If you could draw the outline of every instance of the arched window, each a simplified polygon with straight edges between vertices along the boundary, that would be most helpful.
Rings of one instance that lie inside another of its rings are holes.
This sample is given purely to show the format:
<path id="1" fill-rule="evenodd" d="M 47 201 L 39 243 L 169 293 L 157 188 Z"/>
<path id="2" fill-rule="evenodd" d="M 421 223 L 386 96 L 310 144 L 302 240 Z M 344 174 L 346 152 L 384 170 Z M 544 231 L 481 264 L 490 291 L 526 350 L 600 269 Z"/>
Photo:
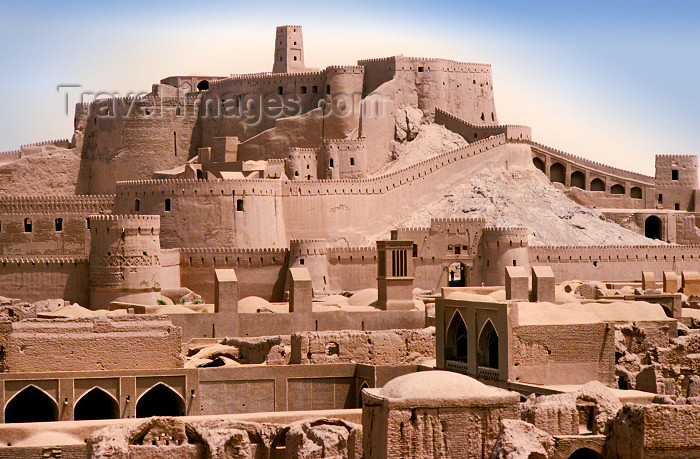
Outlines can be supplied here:
<path id="1" fill-rule="evenodd" d="M 5 419 L 5 423 L 43 422 L 58 421 L 58 406 L 54 399 L 45 392 L 35 386 L 30 385 L 15 395 L 7 404 L 4 411 Z"/>
<path id="2" fill-rule="evenodd" d="M 649 216 L 645 221 L 645 236 L 651 239 L 662 239 L 662 222 L 658 217 L 654 216 Z"/>
<path id="3" fill-rule="evenodd" d="M 581 189 L 585 189 L 585 176 L 582 172 L 578 171 L 574 171 L 571 175 L 570 179 L 571 187 L 576 187 Z"/>
<path id="4" fill-rule="evenodd" d="M 333 158 L 330 158 L 329 163 L 329 167 L 332 167 L 330 168 L 334 167 L 334 162 Z"/>
<path id="5" fill-rule="evenodd" d="M 56 218 L 55 221 L 55 231 L 58 232 L 62 232 L 63 228 L 63 219 L 61 218 Z"/>
<path id="6" fill-rule="evenodd" d="M 136 407 L 136 417 L 141 418 L 155 416 L 181 416 L 185 414 L 185 404 L 183 398 L 170 387 L 162 383 L 159 383 L 152 387 L 139 398 Z"/>
<path id="7" fill-rule="evenodd" d="M 24 232 L 32 232 L 32 220 L 29 218 L 25 218 L 24 223 Z"/>
<path id="8" fill-rule="evenodd" d="M 468 356 L 468 335 L 466 327 L 460 313 L 456 311 L 447 330 L 446 336 L 445 357 L 449 360 L 454 360 L 463 362 L 467 362 Z"/>
<path id="9" fill-rule="evenodd" d="M 74 420 L 118 419 L 120 417 L 118 404 L 115 398 L 110 394 L 98 387 L 94 387 L 80 398 L 75 405 L 74 410 Z"/>
<path id="10" fill-rule="evenodd" d="M 591 181 L 590 187 L 590 191 L 605 191 L 605 184 L 602 179 L 596 178 Z"/>
<path id="11" fill-rule="evenodd" d="M 641 188 L 637 187 L 632 187 L 630 192 L 631 198 L 636 199 L 642 199 L 642 192 Z"/>
<path id="12" fill-rule="evenodd" d="M 498 355 L 499 350 L 498 343 L 498 335 L 491 321 L 487 320 L 483 327 L 479 336 L 477 348 L 477 362 L 478 366 L 498 369 L 499 360 Z"/>
<path id="13" fill-rule="evenodd" d="M 533 159 L 533 163 L 535 167 L 544 173 L 545 171 L 545 165 L 543 161 L 539 158 L 538 157 L 534 157 Z"/>
<path id="14" fill-rule="evenodd" d="M 197 85 L 197 89 L 200 91 L 204 91 L 209 89 L 209 81 L 207 80 L 201 80 Z"/>
<path id="15" fill-rule="evenodd" d="M 565 183 L 565 168 L 562 164 L 558 163 L 554 163 L 550 168 L 550 178 L 551 182 Z"/>
<path id="16" fill-rule="evenodd" d="M 625 187 L 622 185 L 618 184 L 611 186 L 611 194 L 625 194 Z"/>

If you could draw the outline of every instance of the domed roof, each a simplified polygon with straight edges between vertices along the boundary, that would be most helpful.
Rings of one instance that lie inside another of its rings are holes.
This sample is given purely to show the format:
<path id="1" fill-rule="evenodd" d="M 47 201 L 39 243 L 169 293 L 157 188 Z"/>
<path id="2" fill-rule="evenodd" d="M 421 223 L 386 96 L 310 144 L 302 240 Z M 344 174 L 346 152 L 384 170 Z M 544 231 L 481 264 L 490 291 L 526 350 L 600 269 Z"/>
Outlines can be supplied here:
<path id="1" fill-rule="evenodd" d="M 388 382 L 378 393 L 380 397 L 395 399 L 433 399 L 437 400 L 456 399 L 502 396 L 510 392 L 498 388 L 486 385 L 471 377 L 450 371 L 434 370 L 436 371 L 423 371 L 400 376 Z"/>

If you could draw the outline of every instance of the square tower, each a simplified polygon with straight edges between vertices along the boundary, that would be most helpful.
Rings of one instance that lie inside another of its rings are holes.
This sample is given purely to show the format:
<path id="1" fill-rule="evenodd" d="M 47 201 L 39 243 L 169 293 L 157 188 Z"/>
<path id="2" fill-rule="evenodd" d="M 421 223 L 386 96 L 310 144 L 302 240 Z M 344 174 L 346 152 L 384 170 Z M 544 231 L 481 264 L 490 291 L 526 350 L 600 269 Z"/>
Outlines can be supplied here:
<path id="1" fill-rule="evenodd" d="M 656 162 L 655 186 L 656 194 L 656 203 L 658 208 L 687 211 L 695 211 L 696 206 L 694 201 L 695 191 L 698 187 L 698 163 L 697 156 L 691 155 L 656 155 Z"/>
<path id="2" fill-rule="evenodd" d="M 301 72 L 305 70 L 302 34 L 301 26 L 286 25 L 277 27 L 276 31 L 274 63 L 272 73 L 284 73 Z"/>
<path id="3" fill-rule="evenodd" d="M 414 270 L 412 257 L 413 241 L 377 240 L 378 284 L 378 298 L 379 308 L 383 310 L 410 310 L 415 308 L 413 293 L 413 283 L 414 279 L 412 275 Z"/>

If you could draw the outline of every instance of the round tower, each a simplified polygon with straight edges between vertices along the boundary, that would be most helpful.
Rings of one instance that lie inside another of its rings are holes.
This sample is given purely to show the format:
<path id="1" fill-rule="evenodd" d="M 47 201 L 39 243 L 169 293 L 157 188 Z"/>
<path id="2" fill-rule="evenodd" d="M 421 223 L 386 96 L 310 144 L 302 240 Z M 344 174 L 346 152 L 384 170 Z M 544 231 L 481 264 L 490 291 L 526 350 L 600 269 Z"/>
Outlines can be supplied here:
<path id="1" fill-rule="evenodd" d="M 307 268 L 309 272 L 312 282 L 312 286 L 314 293 L 326 293 L 329 291 L 328 286 L 328 245 L 326 239 L 299 240 L 295 239 L 290 241 L 290 253 L 289 268 Z"/>
<path id="2" fill-rule="evenodd" d="M 523 266 L 529 271 L 528 233 L 526 228 L 518 227 L 485 227 L 482 232 L 477 255 L 477 262 L 478 270 L 476 274 L 477 284 L 482 283 L 488 286 L 505 285 L 505 266 Z"/>
<path id="3" fill-rule="evenodd" d="M 89 263 L 90 308 L 95 309 L 106 309 L 111 301 L 122 301 L 142 304 L 155 305 L 160 292 L 160 215 L 94 215 L 90 217 L 91 245 Z"/>

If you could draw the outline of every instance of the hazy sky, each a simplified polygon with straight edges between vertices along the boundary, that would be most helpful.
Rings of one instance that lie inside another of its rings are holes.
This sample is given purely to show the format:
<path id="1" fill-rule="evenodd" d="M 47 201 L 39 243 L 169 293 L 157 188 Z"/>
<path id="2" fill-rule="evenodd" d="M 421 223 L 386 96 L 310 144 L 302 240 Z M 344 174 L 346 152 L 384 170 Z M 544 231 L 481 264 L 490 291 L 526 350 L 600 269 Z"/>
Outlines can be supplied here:
<path id="1" fill-rule="evenodd" d="M 164 76 L 198 72 L 223 75 L 271 70 L 275 25 L 298 24 L 304 27 L 306 65 L 320 68 L 333 64 L 354 64 L 357 59 L 394 55 L 425 56 L 492 64 L 497 113 L 501 123 L 531 125 L 535 140 L 601 162 L 653 175 L 654 154 L 697 154 L 700 150 L 700 84 L 700 1 L 483 1 L 406 1 L 391 3 L 379 0 L 344 2 L 241 2 L 121 1 L 118 6 L 94 2 L 0 2 L 0 84 L 4 89 L 4 109 L 0 110 L 0 151 L 14 149 L 23 144 L 72 136 L 73 112 L 65 115 L 65 96 L 55 90 L 58 84 L 78 84 L 86 91 L 132 92 L 147 91 Z"/>

